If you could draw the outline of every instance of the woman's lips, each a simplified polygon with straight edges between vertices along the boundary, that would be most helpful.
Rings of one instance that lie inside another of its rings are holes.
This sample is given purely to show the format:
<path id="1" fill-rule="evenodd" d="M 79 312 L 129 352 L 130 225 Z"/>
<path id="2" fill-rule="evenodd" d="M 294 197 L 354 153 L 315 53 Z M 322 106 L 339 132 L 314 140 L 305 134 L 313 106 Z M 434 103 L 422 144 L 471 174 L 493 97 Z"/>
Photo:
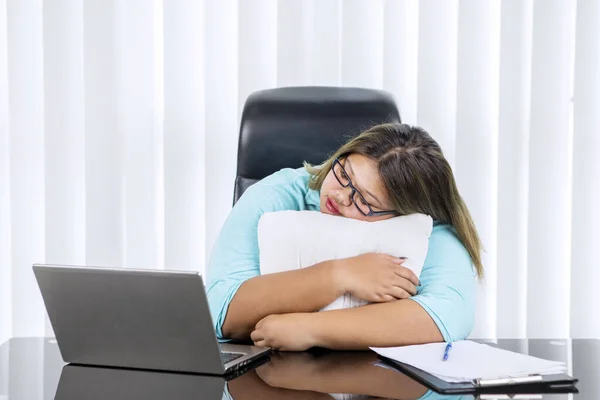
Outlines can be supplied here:
<path id="1" fill-rule="evenodd" d="M 326 202 L 326 206 L 329 211 L 333 214 L 336 215 L 340 215 L 339 209 L 338 209 L 336 204 L 335 203 L 332 199 L 328 197 Z"/>

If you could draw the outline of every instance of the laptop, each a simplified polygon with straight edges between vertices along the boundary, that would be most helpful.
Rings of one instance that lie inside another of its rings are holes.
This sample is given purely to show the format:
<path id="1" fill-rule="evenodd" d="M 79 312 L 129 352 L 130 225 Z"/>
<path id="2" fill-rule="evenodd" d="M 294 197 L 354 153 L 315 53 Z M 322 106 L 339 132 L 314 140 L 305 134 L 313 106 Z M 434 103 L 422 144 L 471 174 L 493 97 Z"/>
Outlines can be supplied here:
<path id="1" fill-rule="evenodd" d="M 270 349 L 240 344 L 219 344 L 216 337 L 202 278 L 197 272 L 188 272 L 119 268 L 34 264 L 33 269 L 38 284 L 64 361 L 73 364 L 220 375 L 230 374 L 268 355 Z"/>

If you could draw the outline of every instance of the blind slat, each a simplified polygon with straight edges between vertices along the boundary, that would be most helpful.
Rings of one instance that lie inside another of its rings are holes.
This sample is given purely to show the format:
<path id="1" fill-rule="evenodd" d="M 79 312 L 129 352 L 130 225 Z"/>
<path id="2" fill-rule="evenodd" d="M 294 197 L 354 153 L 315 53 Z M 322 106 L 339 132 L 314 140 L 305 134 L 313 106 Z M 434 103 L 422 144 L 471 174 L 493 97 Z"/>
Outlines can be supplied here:
<path id="1" fill-rule="evenodd" d="M 600 283 L 600 270 L 597 266 L 597 249 L 600 242 L 600 212 L 598 208 L 600 201 L 600 162 L 598 155 L 600 142 L 600 77 L 600 2 L 596 0 L 579 0 L 577 4 L 577 20 L 574 101 L 573 173 L 572 226 L 571 289 L 571 337 L 600 337 L 600 315 L 589 312 L 591 304 L 600 304 L 600 294 L 597 288 Z"/>
<path id="2" fill-rule="evenodd" d="M 393 94 L 400 110 L 401 118 L 404 123 L 417 124 L 417 84 L 418 40 L 419 4 L 417 0 L 386 0 L 384 5 L 383 68 L 383 88 Z"/>
<path id="3" fill-rule="evenodd" d="M 302 2 L 283 0 L 279 0 L 277 6 L 277 86 L 301 86 L 310 84 L 311 60 L 312 53 L 311 48 L 315 42 L 314 19 L 315 15 L 314 8 L 314 0 L 306 0 Z"/>
<path id="4" fill-rule="evenodd" d="M 206 98 L 205 153 L 206 161 L 205 168 L 206 190 L 205 197 L 206 211 L 206 248 L 205 255 L 207 260 L 220 229 L 231 208 L 237 159 L 237 143 L 239 123 L 238 109 L 239 105 L 238 90 L 239 71 L 245 71 L 245 67 L 238 63 L 238 10 L 237 1 L 231 0 L 205 2 L 205 74 L 204 78 Z"/>
<path id="5" fill-rule="evenodd" d="M 204 67 L 204 12 L 200 2 L 193 0 L 164 1 L 164 119 L 164 159 L 165 233 L 165 269 L 203 270 L 206 249 L 201 244 L 205 242 L 205 157 L 204 126 L 205 122 Z"/>
<path id="6" fill-rule="evenodd" d="M 338 86 L 341 82 L 341 47 L 342 13 L 342 0 L 315 0 L 314 5 L 314 34 L 312 38 L 309 77 L 311 84 L 316 85 L 325 85 Z"/>
<path id="7" fill-rule="evenodd" d="M 122 180 L 123 162 L 123 140 L 118 130 L 117 87 L 115 65 L 114 6 L 114 1 L 90 0 L 83 3 L 83 13 L 84 25 L 83 34 L 84 56 L 85 136 L 86 190 L 86 265 L 119 266 L 124 265 L 124 209 Z"/>
<path id="8" fill-rule="evenodd" d="M 482 255 L 482 260 L 485 267 L 485 280 L 478 288 L 476 328 L 471 335 L 479 337 L 496 337 L 496 277 L 497 178 L 498 90 L 498 69 L 500 26 L 500 1 L 461 0 L 459 6 L 456 111 L 456 164 L 455 173 L 459 190 L 468 207 L 486 251 Z"/>
<path id="9" fill-rule="evenodd" d="M 567 0 L 554 0 L 534 3 L 533 16 L 531 116 L 529 179 L 527 311 L 527 337 L 569 337 L 569 299 L 569 204 L 570 170 L 569 160 L 570 140 L 569 115 L 572 84 L 572 52 L 574 44 L 574 2 Z"/>
<path id="10" fill-rule="evenodd" d="M 526 338 L 527 264 L 527 208 L 528 194 L 529 138 L 531 73 L 532 20 L 533 0 L 503 0 L 501 4 L 502 9 L 499 87 L 498 172 L 497 291 L 497 337 Z"/>
<path id="11" fill-rule="evenodd" d="M 341 85 L 346 86 L 352 86 L 372 88 L 381 88 L 383 80 L 383 0 L 346 0 L 342 2 L 341 75 Z"/>
<path id="12" fill-rule="evenodd" d="M 11 246 L 11 218 L 10 195 L 10 172 L 9 167 L 10 163 L 8 107 L 8 69 L 7 46 L 7 33 L 6 29 L 0 29 L 0 339 L 2 343 L 12 336 L 12 309 L 11 305 L 12 289 Z M 6 0 L 0 0 L 0 26 L 7 26 Z"/>
<path id="13" fill-rule="evenodd" d="M 31 269 L 32 263 L 45 261 L 45 176 L 43 80 L 43 8 L 41 0 L 24 1 L 10 0 L 7 4 L 7 46 L 9 91 L 8 96 L 8 120 L 10 124 L 9 152 L 10 156 L 11 253 L 12 287 L 18 289 L 13 291 L 12 302 L 13 336 L 43 336 L 45 332 L 45 311 L 39 290 Z"/>
<path id="14" fill-rule="evenodd" d="M 129 267 L 148 268 L 163 268 L 164 262 L 160 256 L 164 243 L 160 240 L 159 225 L 159 195 L 159 180 L 162 175 L 162 126 L 157 123 L 156 116 L 162 116 L 162 111 L 157 105 L 160 83 L 156 78 L 156 72 L 159 67 L 154 57 L 158 47 L 155 42 L 155 30 L 158 29 L 155 16 L 157 11 L 156 3 L 145 0 L 123 1 L 114 1 L 115 40 L 118 44 L 115 49 L 116 82 L 118 115 L 117 126 L 117 133 L 123 141 L 123 196 L 125 235 L 125 252 L 124 265 Z"/>
<path id="15" fill-rule="evenodd" d="M 239 71 L 243 71 L 239 76 L 239 111 L 240 114 L 246 99 L 253 91 L 277 87 L 277 40 L 278 36 L 277 27 L 277 0 L 257 0 L 255 1 L 240 1 L 238 26 L 239 32 Z M 301 49 L 294 49 L 300 52 Z"/>
<path id="16" fill-rule="evenodd" d="M 454 166 L 455 154 L 456 110 L 458 12 L 458 0 L 450 0 L 441 2 L 434 0 L 421 0 L 419 5 L 418 83 L 417 90 L 417 124 L 432 134 L 441 147 L 450 164 Z"/>
<path id="17" fill-rule="evenodd" d="M 83 59 L 83 2 L 74 0 L 56 0 L 52 4 L 44 3 L 44 91 L 45 123 L 45 161 L 46 209 L 52 211 L 46 214 L 46 258 L 49 263 L 60 263 L 80 265 L 85 263 L 85 137 Z"/>

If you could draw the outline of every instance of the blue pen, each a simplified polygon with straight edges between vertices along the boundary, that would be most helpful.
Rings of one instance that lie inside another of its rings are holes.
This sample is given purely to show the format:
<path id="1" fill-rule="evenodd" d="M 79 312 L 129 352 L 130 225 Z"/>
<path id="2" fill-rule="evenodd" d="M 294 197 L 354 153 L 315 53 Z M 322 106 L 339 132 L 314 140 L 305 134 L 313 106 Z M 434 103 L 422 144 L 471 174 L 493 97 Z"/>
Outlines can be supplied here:
<path id="1" fill-rule="evenodd" d="M 450 342 L 446 345 L 443 358 L 443 361 L 447 361 L 449 354 L 449 353 L 452 348 L 452 343 Z"/>

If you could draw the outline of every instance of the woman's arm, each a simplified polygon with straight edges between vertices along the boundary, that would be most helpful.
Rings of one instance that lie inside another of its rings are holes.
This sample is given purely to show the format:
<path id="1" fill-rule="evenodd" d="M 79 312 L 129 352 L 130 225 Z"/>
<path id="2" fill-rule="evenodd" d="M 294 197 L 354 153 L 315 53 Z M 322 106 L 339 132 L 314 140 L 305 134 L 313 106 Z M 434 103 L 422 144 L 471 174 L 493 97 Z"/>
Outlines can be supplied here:
<path id="1" fill-rule="evenodd" d="M 269 315 L 258 323 L 250 336 L 256 345 L 287 351 L 303 351 L 312 347 L 324 347 L 332 349 L 355 350 L 365 350 L 371 347 L 385 347 L 418 344 L 443 341 L 443 336 L 435 323 L 426 311 L 416 302 L 409 300 L 398 300 L 392 302 L 368 305 L 354 308 L 314 313 L 297 313 L 274 315 Z"/>
<path id="2" fill-rule="evenodd" d="M 311 330 L 314 336 L 314 346 L 324 347 L 332 349 L 365 350 L 371 347 L 386 347 L 427 343 L 443 341 L 443 337 L 438 328 L 427 312 L 416 302 L 408 300 L 399 300 L 393 302 L 378 304 L 373 304 L 356 308 L 318 313 L 313 314 Z"/>
<path id="3" fill-rule="evenodd" d="M 238 339 L 248 338 L 258 322 L 268 315 L 287 313 L 313 312 L 323 308 L 345 293 L 349 293 L 360 299 L 372 302 L 386 302 L 416 294 L 418 279 L 414 273 L 401 265 L 402 261 L 394 257 L 376 253 L 368 253 L 358 256 L 336 260 L 326 261 L 305 269 L 266 275 L 252 278 L 242 284 L 230 304 L 223 326 L 223 332 L 225 336 Z"/>
<path id="4" fill-rule="evenodd" d="M 340 286 L 336 277 L 337 264 L 332 261 L 327 261 L 308 268 L 254 277 L 244 282 L 231 302 L 222 327 L 224 337 L 235 339 L 248 339 L 257 322 L 268 315 L 275 314 L 301 312 L 310 312 L 318 310 L 333 302 L 337 298 L 343 295 L 344 291 Z"/>

